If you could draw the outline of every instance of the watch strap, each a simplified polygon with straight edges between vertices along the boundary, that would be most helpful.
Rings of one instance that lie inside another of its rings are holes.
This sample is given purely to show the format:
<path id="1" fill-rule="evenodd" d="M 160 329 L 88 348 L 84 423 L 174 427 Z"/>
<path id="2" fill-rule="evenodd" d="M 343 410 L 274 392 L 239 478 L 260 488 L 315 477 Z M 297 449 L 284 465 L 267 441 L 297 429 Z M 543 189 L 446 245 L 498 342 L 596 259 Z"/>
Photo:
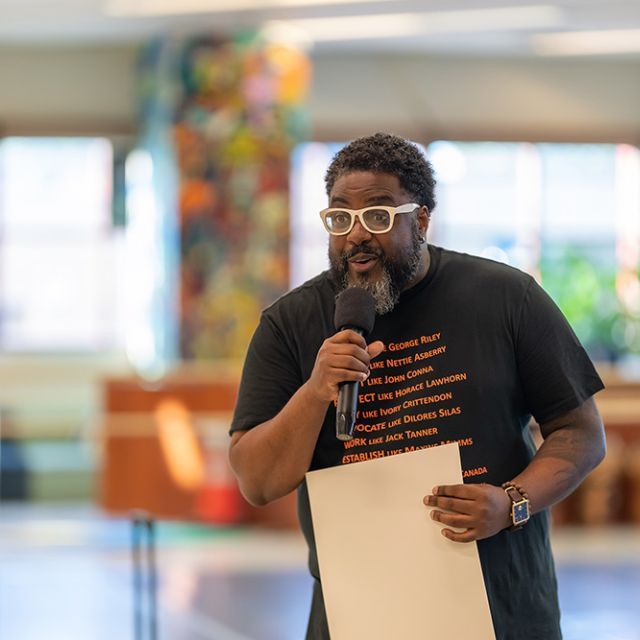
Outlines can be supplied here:
<path id="1" fill-rule="evenodd" d="M 528 521 L 530 516 L 529 505 L 529 496 L 525 489 L 520 485 L 513 482 L 506 482 L 501 485 L 510 499 L 512 507 L 510 513 L 512 520 L 511 530 L 520 530 Z M 527 515 L 526 519 L 520 522 L 515 522 L 514 505 L 521 505 L 523 502 L 526 503 L 526 511 Z"/>
<path id="2" fill-rule="evenodd" d="M 512 482 L 506 482 L 502 484 L 502 487 L 509 496 L 514 495 L 516 500 L 514 501 L 519 501 L 523 499 L 528 501 L 529 499 L 528 493 L 519 485 Z"/>

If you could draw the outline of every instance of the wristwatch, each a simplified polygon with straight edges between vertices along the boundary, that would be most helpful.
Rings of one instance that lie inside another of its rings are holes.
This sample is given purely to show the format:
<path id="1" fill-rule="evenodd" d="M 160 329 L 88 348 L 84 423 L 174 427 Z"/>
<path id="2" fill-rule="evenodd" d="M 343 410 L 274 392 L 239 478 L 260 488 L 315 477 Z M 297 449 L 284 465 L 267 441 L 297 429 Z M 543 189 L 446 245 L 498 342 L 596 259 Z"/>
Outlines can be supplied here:
<path id="1" fill-rule="evenodd" d="M 520 486 L 512 482 L 505 482 L 502 486 L 511 501 L 511 509 L 510 514 L 512 523 L 511 530 L 517 530 L 522 528 L 528 521 L 530 517 L 530 506 L 528 496 L 525 490 Z"/>

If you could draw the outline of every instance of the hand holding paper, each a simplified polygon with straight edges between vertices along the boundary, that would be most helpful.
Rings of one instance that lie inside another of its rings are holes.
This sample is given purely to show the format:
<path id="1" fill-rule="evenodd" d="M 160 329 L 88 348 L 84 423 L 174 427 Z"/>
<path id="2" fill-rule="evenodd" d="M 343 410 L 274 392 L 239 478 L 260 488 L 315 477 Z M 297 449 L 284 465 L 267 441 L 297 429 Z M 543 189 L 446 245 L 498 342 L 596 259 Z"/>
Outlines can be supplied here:
<path id="1" fill-rule="evenodd" d="M 443 537 L 423 503 L 425 492 L 434 486 L 460 485 L 462 481 L 458 444 L 446 445 L 307 473 L 307 480 L 324 597 L 332 640 L 353 640 L 359 638 L 382 640 L 397 638 L 404 640 L 424 640 L 427 634 L 434 638 L 491 640 L 495 638 L 476 545 L 457 545 Z"/>
<path id="2" fill-rule="evenodd" d="M 510 501 L 501 487 L 483 483 L 466 485 L 462 484 L 438 486 L 434 487 L 432 495 L 425 496 L 424 504 L 429 506 L 436 507 L 445 511 L 435 509 L 431 511 L 431 518 L 450 527 L 455 527 L 464 531 L 454 531 L 448 528 L 441 529 L 442 535 L 455 542 L 469 542 L 489 537 L 509 526 L 511 522 L 509 517 Z"/>

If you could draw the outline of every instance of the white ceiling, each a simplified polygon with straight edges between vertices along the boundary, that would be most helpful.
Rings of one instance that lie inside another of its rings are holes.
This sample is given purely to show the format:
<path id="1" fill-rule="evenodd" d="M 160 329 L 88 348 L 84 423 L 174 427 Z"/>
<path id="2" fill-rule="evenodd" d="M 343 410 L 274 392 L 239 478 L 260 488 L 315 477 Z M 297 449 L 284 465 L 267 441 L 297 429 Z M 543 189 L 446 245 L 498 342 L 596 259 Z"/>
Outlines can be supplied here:
<path id="1" fill-rule="evenodd" d="M 498 55 L 588 55 L 640 57 L 640 0 L 523 0 L 508 2 L 501 0 L 213 0 L 0 0 L 0 44 L 106 44 L 143 41 L 156 35 L 213 32 L 228 33 L 243 28 L 259 28 L 268 23 L 298 39 L 309 39 L 316 53 L 340 50 L 374 51 L 391 50 Z M 579 32 L 572 37 L 565 32 Z M 341 22 L 330 21 L 339 17 Z"/>

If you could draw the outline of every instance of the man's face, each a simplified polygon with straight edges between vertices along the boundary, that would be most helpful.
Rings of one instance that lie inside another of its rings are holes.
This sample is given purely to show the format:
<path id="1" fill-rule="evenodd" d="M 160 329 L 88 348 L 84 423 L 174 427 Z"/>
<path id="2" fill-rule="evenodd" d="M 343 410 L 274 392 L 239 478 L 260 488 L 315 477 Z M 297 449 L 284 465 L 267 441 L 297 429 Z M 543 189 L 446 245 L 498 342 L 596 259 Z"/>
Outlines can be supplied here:
<path id="1" fill-rule="evenodd" d="M 416 212 L 396 215 L 393 227 L 388 232 L 380 234 L 370 233 L 356 220 L 350 232 L 342 236 L 330 236 L 329 256 L 332 273 L 343 287 L 360 286 L 371 292 L 376 301 L 376 311 L 381 314 L 391 311 L 397 302 L 400 292 L 414 284 L 425 275 L 427 266 L 422 259 L 420 237 L 425 237 L 428 226 L 428 215 L 426 207 L 420 207 Z M 412 202 L 416 199 L 403 190 L 395 174 L 356 171 L 346 174 L 337 179 L 330 193 L 329 206 L 359 209 L 375 205 L 396 206 Z"/>

